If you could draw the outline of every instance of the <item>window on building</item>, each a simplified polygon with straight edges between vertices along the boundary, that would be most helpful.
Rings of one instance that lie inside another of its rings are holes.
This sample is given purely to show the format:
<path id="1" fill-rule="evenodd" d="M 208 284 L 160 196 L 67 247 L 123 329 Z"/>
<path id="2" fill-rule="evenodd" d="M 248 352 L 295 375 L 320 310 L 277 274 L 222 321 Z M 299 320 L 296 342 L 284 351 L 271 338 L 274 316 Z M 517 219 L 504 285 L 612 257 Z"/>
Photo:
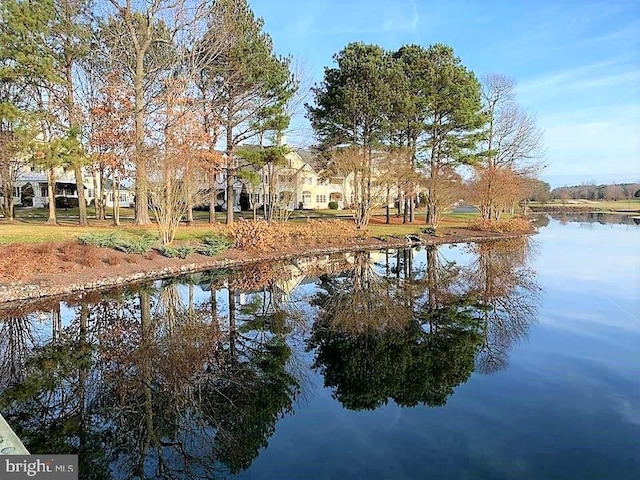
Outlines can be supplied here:
<path id="1" fill-rule="evenodd" d="M 46 186 L 41 186 L 40 192 L 40 196 L 43 197 L 47 197 L 48 195 L 48 187 Z"/>
<path id="2" fill-rule="evenodd" d="M 14 186 L 13 189 L 13 197 L 17 197 L 16 198 L 20 197 L 21 193 L 20 191 L 20 187 L 16 186 Z"/>
<path id="3" fill-rule="evenodd" d="M 326 203 L 326 195 L 316 195 L 316 203 Z"/>
<path id="4" fill-rule="evenodd" d="M 87 197 L 89 198 L 93 198 L 94 196 L 94 190 L 90 188 L 88 189 L 87 190 Z"/>
<path id="5" fill-rule="evenodd" d="M 313 178 L 311 177 L 305 177 L 305 184 L 308 185 L 312 185 L 313 183 Z"/>

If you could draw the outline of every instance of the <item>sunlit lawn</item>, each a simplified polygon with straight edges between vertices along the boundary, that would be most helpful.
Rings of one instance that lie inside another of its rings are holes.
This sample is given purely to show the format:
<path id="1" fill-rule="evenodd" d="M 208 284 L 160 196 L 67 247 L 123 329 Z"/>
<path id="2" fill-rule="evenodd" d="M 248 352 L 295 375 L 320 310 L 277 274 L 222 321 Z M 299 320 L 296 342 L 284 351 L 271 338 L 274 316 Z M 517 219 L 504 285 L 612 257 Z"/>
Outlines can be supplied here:
<path id="1" fill-rule="evenodd" d="M 48 214 L 47 209 L 16 209 L 17 222 L 11 223 L 0 221 L 0 244 L 59 242 L 74 239 L 79 235 L 89 233 L 119 231 L 134 235 L 157 234 L 157 228 L 153 224 L 145 227 L 135 226 L 133 222 L 133 209 L 127 208 L 121 209 L 121 226 L 117 227 L 111 225 L 111 220 L 99 221 L 94 219 L 95 212 L 93 208 L 88 209 L 89 221 L 90 225 L 86 227 L 77 226 L 78 208 L 57 209 L 58 226 L 50 226 L 45 224 Z M 425 228 L 424 212 L 417 213 L 415 224 L 401 224 L 398 218 L 392 215 L 392 219 L 396 224 L 386 225 L 384 211 L 376 211 L 374 219 L 367 229 L 368 235 L 375 237 L 383 237 L 390 236 L 403 237 L 408 234 L 418 233 Z M 207 234 L 211 228 L 208 223 L 208 211 L 197 211 L 193 213 L 197 224 L 193 226 L 180 225 L 175 240 L 182 241 L 193 240 Z M 338 219 L 350 223 L 352 212 L 345 210 L 321 210 L 317 211 L 293 211 L 290 220 L 294 224 L 310 218 Z M 475 213 L 447 214 L 441 221 L 441 227 L 457 228 L 465 226 L 470 219 L 476 217 Z M 244 212 L 241 214 L 235 213 L 235 218 L 253 218 L 253 212 Z M 217 212 L 216 217 L 217 222 L 224 222 L 225 212 Z"/>

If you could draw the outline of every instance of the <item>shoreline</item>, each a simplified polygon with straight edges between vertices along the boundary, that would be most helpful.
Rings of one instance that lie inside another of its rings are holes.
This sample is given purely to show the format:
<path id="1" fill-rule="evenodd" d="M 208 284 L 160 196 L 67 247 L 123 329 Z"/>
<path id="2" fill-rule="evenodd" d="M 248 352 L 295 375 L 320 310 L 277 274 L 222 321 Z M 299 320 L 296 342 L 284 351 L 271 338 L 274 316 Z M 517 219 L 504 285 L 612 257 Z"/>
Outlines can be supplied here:
<path id="1" fill-rule="evenodd" d="M 626 209 L 622 208 L 613 210 L 611 209 L 606 209 L 596 208 L 586 205 L 568 205 L 566 206 L 547 206 L 543 207 L 539 206 L 531 206 L 527 207 L 531 213 L 571 213 L 594 214 L 600 213 L 628 215 L 638 215 L 640 212 L 636 209 Z"/>
<path id="2" fill-rule="evenodd" d="M 360 244 L 346 244 L 330 246 L 304 247 L 295 251 L 279 250 L 267 253 L 259 253 L 243 252 L 231 249 L 227 251 L 237 256 L 205 257 L 197 254 L 198 261 L 193 261 L 193 257 L 184 259 L 163 259 L 165 266 L 150 269 L 140 268 L 118 275 L 110 275 L 106 272 L 84 275 L 85 279 L 76 283 L 66 283 L 64 278 L 57 276 L 57 281 L 42 283 L 30 281 L 0 285 L 0 311 L 14 307 L 18 304 L 56 297 L 69 297 L 87 293 L 111 289 L 131 284 L 139 284 L 175 276 L 204 271 L 228 268 L 236 268 L 261 262 L 282 261 L 300 258 L 339 253 L 399 248 L 424 247 L 447 244 L 472 243 L 505 240 L 531 235 L 531 233 L 506 234 L 485 232 L 466 232 L 462 235 L 450 233 L 439 237 L 419 236 L 420 240 L 395 239 L 385 240 L 370 238 Z M 238 258 L 238 253 L 243 254 Z"/>

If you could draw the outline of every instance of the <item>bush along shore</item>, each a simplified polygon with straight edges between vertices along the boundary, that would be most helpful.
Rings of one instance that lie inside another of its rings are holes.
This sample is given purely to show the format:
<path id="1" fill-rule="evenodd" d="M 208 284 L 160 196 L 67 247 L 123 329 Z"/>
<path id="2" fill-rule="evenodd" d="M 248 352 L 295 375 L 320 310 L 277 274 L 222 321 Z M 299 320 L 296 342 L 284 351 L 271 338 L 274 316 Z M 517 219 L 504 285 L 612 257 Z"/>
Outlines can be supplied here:
<path id="1" fill-rule="evenodd" d="M 338 221 L 314 221 L 293 225 L 271 225 L 259 222 L 238 222 L 231 230 L 221 225 L 216 228 L 205 229 L 201 235 L 192 240 L 171 245 L 160 245 L 150 236 L 108 232 L 84 234 L 73 240 L 55 243 L 27 244 L 13 244 L 0 247 L 0 303 L 4 308 L 13 302 L 79 294 L 194 272 L 247 265 L 251 263 L 281 260 L 342 252 L 486 241 L 517 237 L 534 232 L 527 221 L 517 225 L 513 222 L 491 226 L 484 224 L 469 228 L 445 228 L 436 235 L 416 228 L 419 233 L 404 235 L 385 235 L 371 236 Z"/>

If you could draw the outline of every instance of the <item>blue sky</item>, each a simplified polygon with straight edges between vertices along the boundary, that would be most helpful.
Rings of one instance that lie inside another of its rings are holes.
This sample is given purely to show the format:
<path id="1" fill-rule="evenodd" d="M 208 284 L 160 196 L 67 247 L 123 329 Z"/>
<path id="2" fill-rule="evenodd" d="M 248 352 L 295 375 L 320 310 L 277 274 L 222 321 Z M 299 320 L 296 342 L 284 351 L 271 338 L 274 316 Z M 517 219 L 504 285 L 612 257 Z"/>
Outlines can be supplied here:
<path id="1" fill-rule="evenodd" d="M 498 73 L 513 77 L 518 82 L 518 100 L 523 106 L 536 112 L 539 126 L 545 131 L 546 159 L 549 165 L 542 176 L 555 186 L 585 182 L 640 181 L 640 0 L 606 1 L 544 1 L 318 0 L 249 0 L 254 12 L 265 20 L 265 29 L 273 38 L 276 51 L 280 54 L 290 54 L 302 64 L 313 82 L 321 81 L 324 67 L 332 64 L 332 56 L 352 40 L 378 44 L 389 50 L 411 43 L 427 46 L 434 43 L 450 44 L 465 65 L 477 74 Z M 290 143 L 309 142 L 310 132 L 300 128 L 291 134 Z M 304 125 L 299 117 L 294 124 Z"/>

